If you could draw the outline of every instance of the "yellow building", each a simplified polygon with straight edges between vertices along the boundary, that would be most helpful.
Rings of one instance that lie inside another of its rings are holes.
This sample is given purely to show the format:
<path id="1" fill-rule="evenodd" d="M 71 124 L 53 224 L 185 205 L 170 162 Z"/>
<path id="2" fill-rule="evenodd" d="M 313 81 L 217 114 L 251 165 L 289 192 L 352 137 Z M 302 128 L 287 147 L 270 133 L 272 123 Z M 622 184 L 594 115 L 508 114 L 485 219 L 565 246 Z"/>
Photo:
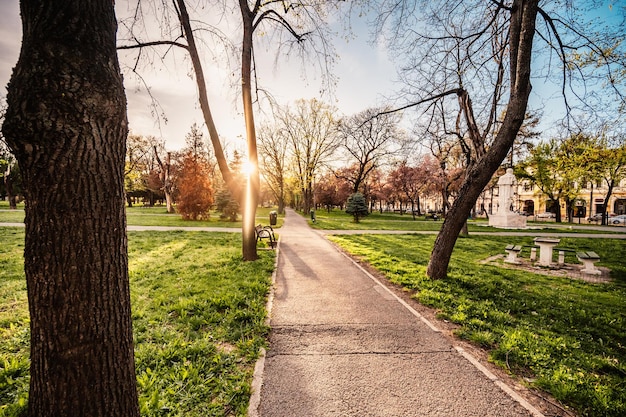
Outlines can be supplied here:
<path id="1" fill-rule="evenodd" d="M 606 185 L 600 184 L 594 184 L 590 182 L 581 188 L 574 205 L 574 218 L 586 219 L 597 214 L 605 213 L 604 201 L 607 191 Z M 517 199 L 519 210 L 530 215 L 536 215 L 548 212 L 555 212 L 552 201 L 540 191 L 538 187 L 534 186 L 528 182 L 521 180 L 518 185 Z M 626 214 L 626 179 L 620 182 L 613 190 L 606 211 L 611 215 Z M 562 218 L 566 219 L 566 212 L 565 201 L 560 201 Z"/>

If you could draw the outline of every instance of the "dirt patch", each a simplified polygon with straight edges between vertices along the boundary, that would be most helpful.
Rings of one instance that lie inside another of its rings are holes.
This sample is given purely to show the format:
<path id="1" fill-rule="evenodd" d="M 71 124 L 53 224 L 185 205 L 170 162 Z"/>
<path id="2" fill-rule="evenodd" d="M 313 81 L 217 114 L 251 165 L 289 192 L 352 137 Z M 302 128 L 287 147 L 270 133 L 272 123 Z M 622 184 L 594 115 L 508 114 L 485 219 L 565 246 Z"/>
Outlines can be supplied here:
<path id="1" fill-rule="evenodd" d="M 548 276 L 563 277 L 595 284 L 604 284 L 612 282 L 609 269 L 604 267 L 595 267 L 601 271 L 601 275 L 593 275 L 581 273 L 582 265 L 578 264 L 567 264 L 555 265 L 551 267 L 546 267 L 538 266 L 529 260 L 524 258 L 517 258 L 518 264 L 514 264 L 503 262 L 506 255 L 500 254 L 484 259 L 481 263 L 508 269 L 520 270 Z"/>

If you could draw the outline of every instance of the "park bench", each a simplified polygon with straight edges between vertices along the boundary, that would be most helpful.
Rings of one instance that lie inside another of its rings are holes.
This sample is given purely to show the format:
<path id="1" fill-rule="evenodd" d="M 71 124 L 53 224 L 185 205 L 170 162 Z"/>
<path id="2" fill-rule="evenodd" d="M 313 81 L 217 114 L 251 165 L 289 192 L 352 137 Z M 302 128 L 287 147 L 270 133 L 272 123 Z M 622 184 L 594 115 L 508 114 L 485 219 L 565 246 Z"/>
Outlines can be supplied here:
<path id="1" fill-rule="evenodd" d="M 505 262 L 513 264 L 518 264 L 519 262 L 517 259 L 517 257 L 521 251 L 523 246 L 510 244 L 505 247 L 505 251 L 506 251 L 508 255 L 505 261 Z"/>
<path id="2" fill-rule="evenodd" d="M 583 252 L 577 252 L 576 255 L 579 261 L 583 262 L 583 267 L 581 270 L 582 273 L 594 275 L 600 275 L 601 271 L 595 267 L 595 262 L 599 262 L 600 258 L 598 254 L 592 251 L 585 251 Z"/>
<path id="3" fill-rule="evenodd" d="M 264 239 L 268 239 L 268 243 L 271 248 L 276 248 L 277 242 L 273 230 L 272 226 L 263 226 L 259 223 L 255 228 L 256 235 L 256 239 L 257 243 Z"/>
<path id="4" fill-rule="evenodd" d="M 436 221 L 440 218 L 439 217 L 436 213 L 427 213 L 425 216 L 425 220 L 427 220 L 431 219 L 435 221 Z"/>

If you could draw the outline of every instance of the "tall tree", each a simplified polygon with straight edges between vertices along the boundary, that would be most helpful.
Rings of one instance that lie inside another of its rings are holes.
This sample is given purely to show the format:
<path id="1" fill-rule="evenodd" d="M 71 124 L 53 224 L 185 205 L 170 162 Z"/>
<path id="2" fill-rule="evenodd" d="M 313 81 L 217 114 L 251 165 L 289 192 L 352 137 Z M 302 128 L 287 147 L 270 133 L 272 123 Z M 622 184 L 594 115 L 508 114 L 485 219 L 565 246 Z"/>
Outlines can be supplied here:
<path id="1" fill-rule="evenodd" d="M 254 34 L 258 32 L 278 34 L 271 39 L 278 39 L 277 48 L 287 47 L 303 54 L 305 45 L 310 44 L 321 57 L 323 62 L 329 62 L 332 58 L 331 48 L 326 39 L 324 22 L 327 16 L 327 9 L 332 9 L 337 1 L 287 2 L 283 1 L 239 0 L 238 6 L 241 17 L 240 49 L 241 55 L 241 93 L 246 133 L 246 140 L 249 163 L 248 181 L 243 189 L 230 171 L 210 108 L 206 81 L 202 65 L 202 58 L 192 23 L 200 24 L 199 20 L 192 20 L 188 11 L 187 0 L 172 0 L 173 8 L 168 7 L 169 0 L 162 0 L 164 10 L 173 10 L 180 25 L 180 31 L 173 31 L 179 38 L 154 41 L 141 41 L 138 33 L 131 33 L 129 37 L 134 43 L 120 47 L 126 49 L 162 46 L 169 48 L 173 46 L 181 47 L 189 52 L 198 88 L 200 105 L 222 176 L 231 193 L 241 200 L 245 200 L 242 225 L 243 240 L 242 245 L 243 259 L 248 260 L 257 260 L 256 243 L 254 227 L 256 208 L 258 203 L 260 190 L 260 178 L 258 166 L 258 152 L 253 107 L 254 61 Z M 209 33 L 225 33 L 211 27 Z M 133 22 L 126 26 L 131 29 L 136 26 Z M 141 9 L 140 3 L 137 3 L 137 10 Z M 211 10 L 218 13 L 225 11 Z"/>
<path id="2" fill-rule="evenodd" d="M 19 162 L 27 201 L 25 218 L 26 234 L 24 257 L 31 329 L 29 416 L 139 416 L 135 377 L 128 270 L 126 226 L 124 207 L 124 161 L 127 132 L 126 103 L 116 51 L 116 20 L 112 1 L 105 0 L 22 0 L 20 4 L 23 33 L 21 53 L 8 87 L 8 108 L 3 128 L 4 136 Z"/>
<path id="3" fill-rule="evenodd" d="M 440 1 L 435 2 L 382 0 L 381 17 L 378 25 L 380 32 L 392 35 L 389 39 L 406 61 L 404 79 L 407 93 L 418 95 L 417 99 L 397 110 L 424 105 L 432 113 L 438 111 L 442 97 L 454 98 L 458 116 L 447 131 L 458 136 L 471 152 L 467 152 L 472 158 L 459 193 L 448 213 L 434 245 L 426 275 L 434 279 L 444 279 L 456 240 L 479 196 L 510 150 L 524 121 L 531 87 L 531 58 L 538 49 L 533 49 L 535 35 L 546 42 L 546 49 L 563 61 L 562 86 L 564 92 L 573 73 L 583 73 L 583 69 L 572 60 L 570 52 L 580 53 L 583 49 L 602 52 L 601 41 L 611 39 L 610 35 L 585 34 L 592 26 L 584 27 L 576 13 L 558 14 L 562 10 L 577 10 L 598 4 L 594 2 L 563 7 L 563 2 L 545 3 L 552 8 L 549 12 L 539 6 L 539 0 L 521 0 L 493 1 L 464 0 L 456 2 Z M 604 74 L 614 73 L 614 68 L 603 58 Z M 489 96 L 476 95 L 482 90 L 494 92 Z M 614 82 L 609 86 L 623 99 Z M 539 15 L 544 24 L 536 25 Z"/>
<path id="4" fill-rule="evenodd" d="M 618 135 L 610 136 L 606 134 L 600 134 L 580 144 L 583 146 L 580 165 L 586 168 L 587 179 L 593 181 L 599 180 L 606 188 L 603 205 L 605 209 L 602 218 L 602 225 L 607 224 L 608 213 L 612 210 L 608 205 L 614 190 L 626 176 L 626 142 L 623 135 Z"/>
<path id="5" fill-rule="evenodd" d="M 261 129 L 258 137 L 259 141 L 259 148 L 261 160 L 260 168 L 266 183 L 272 192 L 278 204 L 278 212 L 283 215 L 284 211 L 286 187 L 287 154 L 288 143 L 268 125 L 264 125 Z"/>
<path id="6" fill-rule="evenodd" d="M 567 159 L 563 144 L 555 139 L 539 144 L 532 149 L 528 158 L 517 166 L 516 174 L 521 178 L 529 181 L 538 187 L 551 203 L 551 209 L 555 214 L 557 222 L 562 222 L 561 201 L 571 201 L 578 194 L 578 190 L 574 187 L 575 179 L 569 174 L 573 171 L 571 166 L 567 167 Z"/>
<path id="7" fill-rule="evenodd" d="M 362 185 L 373 170 L 377 169 L 391 157 L 402 150 L 407 141 L 406 133 L 398 127 L 400 117 L 399 113 L 383 114 L 378 117 L 373 117 L 382 113 L 383 109 L 371 108 L 339 121 L 339 132 L 342 147 L 349 156 L 349 164 L 355 168 L 344 172 L 350 175 L 344 178 L 353 185 L 353 193 L 363 192 Z"/>
<path id="8" fill-rule="evenodd" d="M 303 198 L 303 211 L 308 212 L 313 206 L 313 189 L 315 177 L 322 166 L 327 163 L 339 146 L 339 139 L 337 127 L 336 109 L 316 99 L 309 100 L 298 100 L 293 107 L 284 107 L 278 110 L 276 116 L 278 127 L 278 133 L 283 140 L 289 143 L 293 167 L 298 180 Z"/>

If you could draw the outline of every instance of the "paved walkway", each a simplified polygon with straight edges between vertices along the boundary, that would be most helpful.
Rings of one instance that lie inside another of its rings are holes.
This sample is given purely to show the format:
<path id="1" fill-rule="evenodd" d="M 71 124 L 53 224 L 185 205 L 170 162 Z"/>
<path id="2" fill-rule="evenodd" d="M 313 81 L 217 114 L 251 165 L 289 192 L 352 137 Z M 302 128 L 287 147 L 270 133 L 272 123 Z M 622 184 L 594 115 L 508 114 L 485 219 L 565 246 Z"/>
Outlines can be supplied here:
<path id="1" fill-rule="evenodd" d="M 257 368 L 255 390 L 251 403 L 250 416 L 274 417 L 335 416 L 386 416 L 513 417 L 542 416 L 530 404 L 514 399 L 515 393 L 489 371 L 470 361 L 474 359 L 461 349 L 453 346 L 448 338 L 375 279 L 342 254 L 320 234 L 310 229 L 305 220 L 292 211 L 287 211 L 284 225 L 280 230 L 278 266 L 271 318 L 270 346 L 264 359 Z"/>

